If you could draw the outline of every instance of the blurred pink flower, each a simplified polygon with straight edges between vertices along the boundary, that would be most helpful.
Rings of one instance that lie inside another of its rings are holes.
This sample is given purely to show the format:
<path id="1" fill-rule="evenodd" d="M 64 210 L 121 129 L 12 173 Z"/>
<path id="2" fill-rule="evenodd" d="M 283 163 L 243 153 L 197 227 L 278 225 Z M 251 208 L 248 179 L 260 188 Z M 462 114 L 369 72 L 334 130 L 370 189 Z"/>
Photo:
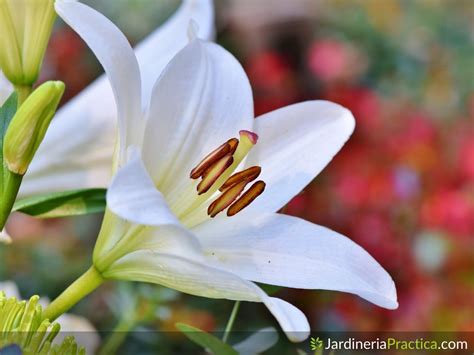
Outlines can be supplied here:
<path id="1" fill-rule="evenodd" d="M 308 50 L 308 66 L 313 75 L 324 82 L 333 82 L 346 80 L 350 80 L 360 75 L 367 68 L 367 60 L 354 48 L 346 43 L 331 39 L 322 39 L 313 43 Z"/>
<path id="2" fill-rule="evenodd" d="M 460 176 L 468 181 L 474 182 L 474 141 L 473 136 L 467 136 L 462 139 L 458 152 L 457 161 Z"/>
<path id="3" fill-rule="evenodd" d="M 441 228 L 456 236 L 463 237 L 472 237 L 474 234 L 474 203 L 468 196 L 461 191 L 453 189 L 454 190 L 444 190 L 433 193 L 422 205 L 421 214 L 421 222 L 424 226 L 432 228 Z"/>
<path id="4" fill-rule="evenodd" d="M 367 134 L 372 137 L 374 137 L 374 132 L 378 131 L 381 127 L 382 105 L 381 101 L 377 93 L 369 88 L 359 87 L 341 87 L 337 86 L 328 90 L 324 96 L 328 100 L 338 103 L 350 109 L 355 117 L 357 124 L 356 134 L 359 132 Z"/>
<path id="5" fill-rule="evenodd" d="M 308 58 L 308 64 L 313 74 L 320 78 L 321 80 L 326 81 L 336 80 L 341 78 L 349 65 L 348 61 L 349 55 L 347 50 L 343 43 L 329 39 L 324 39 L 314 43 L 309 49 Z"/>
<path id="6" fill-rule="evenodd" d="M 254 90 L 255 101 L 254 103 L 256 116 L 299 101 L 295 81 L 294 72 L 283 56 L 274 51 L 265 51 L 250 57 L 245 66 L 245 69 Z"/>

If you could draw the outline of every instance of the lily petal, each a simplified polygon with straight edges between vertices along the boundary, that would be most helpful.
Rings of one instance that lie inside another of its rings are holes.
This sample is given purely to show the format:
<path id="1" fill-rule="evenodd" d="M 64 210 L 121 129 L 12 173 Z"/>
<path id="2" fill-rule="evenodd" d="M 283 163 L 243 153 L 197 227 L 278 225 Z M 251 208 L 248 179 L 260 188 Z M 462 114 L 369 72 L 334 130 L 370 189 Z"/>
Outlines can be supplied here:
<path id="1" fill-rule="evenodd" d="M 14 90 L 12 85 L 6 78 L 0 70 L 0 105 L 1 107 Z"/>
<path id="2" fill-rule="evenodd" d="M 328 229 L 294 217 L 275 214 L 268 216 L 263 216 L 249 220 L 244 216 L 237 216 L 230 219 L 222 219 L 204 223 L 194 229 L 204 251 L 216 266 L 237 274 L 243 278 L 263 283 L 287 287 L 307 289 L 325 289 L 353 293 L 379 306 L 390 309 L 398 308 L 396 291 L 393 280 L 377 261 L 362 248 L 346 237 Z"/>
<path id="3" fill-rule="evenodd" d="M 195 39 L 175 56 L 166 68 L 154 88 L 144 137 L 143 152 L 144 162 L 158 187 L 165 195 L 171 206 L 177 203 L 185 203 L 190 193 L 197 193 L 186 188 L 194 182 L 189 178 L 189 173 L 205 156 L 230 138 L 238 136 L 240 129 L 250 130 L 253 126 L 253 100 L 249 82 L 240 64 L 229 52 L 217 45 Z M 164 154 L 160 152 L 175 152 L 175 154 Z"/>
<path id="4" fill-rule="evenodd" d="M 20 293 L 18 288 L 15 282 L 7 280 L 3 281 L 0 281 L 0 291 L 3 291 L 8 298 L 13 297 L 18 298 L 16 299 L 21 299 Z"/>
<path id="5" fill-rule="evenodd" d="M 271 327 L 267 327 L 259 330 L 244 340 L 237 344 L 233 345 L 233 348 L 238 351 L 239 354 L 244 355 L 257 355 L 262 353 L 268 350 L 275 345 L 278 341 L 278 333 L 275 328 Z"/>
<path id="6" fill-rule="evenodd" d="M 157 190 L 146 169 L 141 159 L 138 148 L 132 146 L 130 152 L 130 156 L 129 160 L 115 175 L 107 192 L 107 206 L 113 212 L 124 219 L 138 224 L 149 225 L 180 225 L 179 221 L 169 209 L 163 195 Z"/>
<path id="7" fill-rule="evenodd" d="M 118 232 L 119 238 L 115 238 L 116 235 L 110 234 L 104 239 L 104 234 L 99 235 L 100 242 L 96 243 L 94 250 L 94 264 L 97 269 L 101 271 L 108 269 L 116 260 L 121 258 L 126 254 L 140 250 L 149 250 L 180 255 L 187 255 L 188 258 L 203 260 L 202 250 L 196 237 L 183 227 L 176 225 L 165 225 L 157 227 L 152 227 L 134 226 L 140 230 L 133 233 L 128 233 L 125 237 L 123 233 Z M 114 221 L 116 226 L 118 221 Z"/>
<path id="8" fill-rule="evenodd" d="M 149 250 L 142 250 L 127 255 L 113 264 L 103 273 L 104 277 L 114 279 L 139 281 L 155 283 L 187 293 L 203 297 L 258 302 L 263 302 L 278 321 L 291 341 L 301 341 L 306 339 L 309 334 L 309 325 L 303 313 L 292 305 L 280 299 L 267 296 L 260 288 L 251 282 L 242 279 L 235 274 L 214 268 L 201 262 L 189 259 L 183 256 L 156 252 Z"/>
<path id="9" fill-rule="evenodd" d="M 165 67 L 176 54 L 189 42 L 187 34 L 187 29 L 191 20 L 195 22 L 198 26 L 198 37 L 205 40 L 209 40 L 213 38 L 214 34 L 214 10 L 212 0 L 185 0 L 175 13 L 161 26 L 152 33 L 141 43 L 136 48 L 136 53 L 142 74 L 142 80 L 143 98 L 144 106 L 148 105 L 153 86 L 161 73 Z"/>
<path id="10" fill-rule="evenodd" d="M 119 126 L 121 153 L 124 157 L 127 141 L 134 142 L 134 137 L 138 134 L 136 131 L 140 125 L 141 111 L 141 90 L 140 73 L 137 60 L 132 48 L 123 33 L 107 18 L 95 10 L 79 2 L 63 1 L 56 1 L 55 8 L 60 17 L 81 36 L 94 53 L 104 68 L 111 85 L 117 107 Z"/>
<path id="11" fill-rule="evenodd" d="M 355 122 L 351 112 L 339 105 L 326 101 L 308 101 L 282 108 L 259 117 L 255 121 L 255 131 L 259 136 L 259 141 L 251 151 L 246 162 L 246 166 L 262 166 L 262 173 L 258 178 L 266 182 L 265 192 L 260 196 L 243 212 L 251 214 L 256 211 L 265 212 L 276 212 L 285 205 L 319 174 L 332 159 L 345 143 L 353 131 Z"/>

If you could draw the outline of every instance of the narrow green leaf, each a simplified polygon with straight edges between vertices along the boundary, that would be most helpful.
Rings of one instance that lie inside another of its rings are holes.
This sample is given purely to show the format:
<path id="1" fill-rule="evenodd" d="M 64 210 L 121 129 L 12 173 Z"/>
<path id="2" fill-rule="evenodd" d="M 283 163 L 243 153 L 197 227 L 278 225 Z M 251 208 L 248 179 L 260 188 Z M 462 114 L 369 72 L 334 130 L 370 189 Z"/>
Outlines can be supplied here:
<path id="1" fill-rule="evenodd" d="M 28 198 L 17 201 L 14 206 L 12 211 L 18 211 L 33 216 L 41 218 L 54 218 L 61 217 L 82 215 L 101 212 L 105 211 L 106 203 L 105 195 L 107 190 L 99 187 L 94 189 L 85 189 L 66 191 L 41 195 Z"/>
<path id="2" fill-rule="evenodd" d="M 238 352 L 229 345 L 225 343 L 215 336 L 197 328 L 182 323 L 178 323 L 174 325 L 189 339 L 193 342 L 210 351 L 216 355 L 238 355 Z"/>

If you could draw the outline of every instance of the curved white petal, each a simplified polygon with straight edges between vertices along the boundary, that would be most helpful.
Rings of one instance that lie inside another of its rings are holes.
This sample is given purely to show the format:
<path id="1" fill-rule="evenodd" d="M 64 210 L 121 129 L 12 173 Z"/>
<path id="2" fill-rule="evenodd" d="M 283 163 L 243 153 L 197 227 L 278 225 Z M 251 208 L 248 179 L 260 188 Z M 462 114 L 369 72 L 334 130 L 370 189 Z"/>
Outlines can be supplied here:
<path id="1" fill-rule="evenodd" d="M 60 17 L 81 36 L 99 60 L 108 76 L 116 102 L 119 124 L 121 151 L 124 155 L 127 141 L 134 142 L 134 138 L 141 123 L 141 87 L 139 66 L 133 50 L 123 33 L 107 18 L 95 10 L 79 2 L 57 1 L 54 6 Z"/>
<path id="2" fill-rule="evenodd" d="M 132 149 L 129 160 L 115 175 L 107 192 L 107 206 L 113 212 L 124 219 L 138 224 L 149 225 L 178 225 L 180 224 L 176 217 L 169 209 L 166 202 L 161 193 L 157 190 L 144 165 L 137 149 Z"/>
<path id="3" fill-rule="evenodd" d="M 21 300 L 21 296 L 18 288 L 15 282 L 7 280 L 3 281 L 0 281 L 0 291 L 4 292 L 7 298 L 14 297 Z"/>
<path id="4" fill-rule="evenodd" d="M 268 350 L 276 344 L 278 340 L 278 333 L 275 328 L 271 327 L 267 327 L 259 330 L 244 340 L 237 344 L 233 345 L 233 348 L 238 351 L 239 354 L 244 355 L 257 355 L 262 353 Z"/>
<path id="5" fill-rule="evenodd" d="M 243 216 L 217 220 L 205 223 L 194 229 L 205 253 L 216 265 L 249 280 L 287 287 L 310 289 L 325 289 L 353 293 L 379 306 L 390 309 L 398 308 L 395 285 L 392 279 L 379 263 L 362 248 L 346 237 L 328 229 L 297 218 L 284 215 L 275 214 L 270 216 L 249 219 Z"/>
<path id="6" fill-rule="evenodd" d="M 262 172 L 258 179 L 266 181 L 266 189 L 243 213 L 251 213 L 255 211 L 266 212 L 275 212 L 284 206 L 323 170 L 345 143 L 353 131 L 355 122 L 351 112 L 339 105 L 326 101 L 309 101 L 282 108 L 259 117 L 255 121 L 255 130 L 259 137 L 259 141 L 251 151 L 246 162 L 246 166 L 258 165 L 262 167 Z"/>
<path id="7" fill-rule="evenodd" d="M 6 78 L 0 70 L 0 105 L 1 107 L 14 90 L 12 85 Z"/>
<path id="8" fill-rule="evenodd" d="M 248 80 L 241 66 L 231 54 L 218 45 L 198 40 L 194 40 L 177 54 L 166 68 L 153 90 L 151 105 L 146 126 L 143 148 L 143 159 L 155 182 L 172 206 L 190 197 L 188 188 L 192 181 L 189 177 L 190 172 L 205 156 L 230 138 L 238 136 L 241 129 L 251 129 L 253 125 L 253 102 L 251 90 Z"/>
<path id="9" fill-rule="evenodd" d="M 105 278 L 150 282 L 160 284 L 190 294 L 204 297 L 257 302 L 263 302 L 278 321 L 291 340 L 296 341 L 303 341 L 309 335 L 309 325 L 303 313 L 292 305 L 280 299 L 269 297 L 258 287 L 251 282 L 242 279 L 234 274 L 211 267 L 199 261 L 193 260 L 183 256 L 155 252 L 151 250 L 142 250 L 127 255 L 110 266 L 103 274 Z"/>
<path id="10" fill-rule="evenodd" d="M 167 253 L 179 255 L 185 255 L 189 258 L 199 260 L 203 260 L 203 255 L 200 245 L 195 236 L 183 227 L 176 225 L 163 225 L 158 227 L 129 226 L 128 232 L 124 233 L 119 231 L 118 238 L 115 238 L 116 235 L 106 235 L 106 238 L 97 243 L 94 250 L 94 264 L 97 269 L 101 271 L 108 269 L 116 260 L 121 258 L 125 255 L 140 250 L 150 250 L 162 253 Z"/>
<path id="11" fill-rule="evenodd" d="M 148 105 L 153 86 L 164 68 L 178 51 L 183 48 L 188 42 L 187 31 L 191 19 L 198 25 L 198 37 L 205 40 L 211 40 L 214 35 L 214 9 L 212 0 L 185 0 L 175 13 L 161 26 L 153 32 L 142 42 L 136 48 L 136 53 L 142 74 L 143 101 Z"/>
<path id="12" fill-rule="evenodd" d="M 91 322 L 87 318 L 72 314 L 64 313 L 56 320 L 61 326 L 61 330 L 54 340 L 54 344 L 61 344 L 67 336 L 70 336 L 73 332 L 76 342 L 86 349 L 86 354 L 95 354 L 100 345 L 101 340 L 97 331 Z"/>
<path id="13" fill-rule="evenodd" d="M 60 109 L 53 120 L 44 139 L 31 164 L 21 186 L 20 196 L 24 197 L 42 193 L 80 188 L 105 187 L 110 183 L 112 159 L 116 139 L 117 113 L 111 87 L 105 75 L 103 75 Z M 188 43 L 187 26 L 192 17 L 199 25 L 199 38 L 210 39 L 213 33 L 214 23 L 212 0 L 186 0 L 174 15 L 139 44 L 135 52 L 141 69 L 143 96 L 145 101 L 150 96 L 151 88 L 165 66 L 174 55 Z"/>
<path id="14" fill-rule="evenodd" d="M 201 247 L 196 237 L 186 229 L 180 226 L 171 225 L 147 228 L 136 241 L 131 241 L 134 245 L 133 251 L 140 250 L 153 250 L 162 253 L 168 253 L 178 255 L 185 255 L 189 258 L 199 260 L 203 260 L 202 251 Z"/>

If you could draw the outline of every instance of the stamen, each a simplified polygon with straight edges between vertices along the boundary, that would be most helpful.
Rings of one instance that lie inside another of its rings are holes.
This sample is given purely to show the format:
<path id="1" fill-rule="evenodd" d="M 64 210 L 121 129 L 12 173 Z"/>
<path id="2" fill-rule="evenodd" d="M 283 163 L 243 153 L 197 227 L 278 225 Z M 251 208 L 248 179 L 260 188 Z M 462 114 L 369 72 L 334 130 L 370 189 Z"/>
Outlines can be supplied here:
<path id="1" fill-rule="evenodd" d="M 192 179 L 196 179 L 200 177 L 205 171 L 207 169 L 216 162 L 224 156 L 229 153 L 233 154 L 237 148 L 238 142 L 237 138 L 233 138 L 224 143 L 216 149 L 210 153 L 190 172 L 190 176 Z"/>
<path id="2" fill-rule="evenodd" d="M 246 192 L 239 198 L 247 185 L 258 177 L 261 171 L 261 167 L 255 166 L 233 175 L 232 174 L 242 162 L 249 153 L 253 146 L 257 143 L 258 135 L 250 131 L 242 130 L 239 133 L 239 139 L 235 138 L 230 139 L 205 157 L 190 173 L 190 177 L 193 179 L 203 178 L 197 186 L 198 195 L 188 204 L 178 205 L 177 212 L 178 217 L 187 223 L 191 225 L 198 222 L 202 217 L 201 213 L 196 211 L 202 211 L 199 207 L 204 204 L 220 189 L 222 194 L 210 204 L 207 210 L 209 216 L 214 217 L 222 211 L 228 208 L 227 215 L 231 216 L 237 213 L 249 204 L 262 193 L 266 184 L 262 181 L 257 182 Z"/>
<path id="3" fill-rule="evenodd" d="M 259 175 L 261 171 L 261 167 L 257 166 L 254 166 L 237 173 L 236 173 L 229 177 L 226 181 L 219 189 L 222 192 L 228 188 L 244 180 L 248 183 L 256 179 Z"/>
<path id="4" fill-rule="evenodd" d="M 237 197 L 241 194 L 248 182 L 245 180 L 233 185 L 222 194 L 209 206 L 207 211 L 209 216 L 212 218 L 216 216 L 219 213 L 224 210 L 235 201 Z"/>
<path id="5" fill-rule="evenodd" d="M 262 194 L 265 188 L 266 183 L 260 180 L 256 182 L 235 202 L 231 205 L 227 211 L 227 216 L 232 216 L 236 214 L 246 207 L 252 202 L 261 194 Z"/>
<path id="6" fill-rule="evenodd" d="M 202 180 L 197 186 L 198 196 L 208 191 L 211 187 L 216 181 L 226 170 L 230 166 L 231 166 L 234 160 L 231 153 L 228 153 L 215 163 L 206 169 L 202 175 Z"/>
<path id="7" fill-rule="evenodd" d="M 233 154 L 236 150 L 238 146 L 239 142 L 240 141 L 236 138 L 232 138 L 227 141 L 227 144 L 229 144 L 231 148 L 230 152 Z"/>

